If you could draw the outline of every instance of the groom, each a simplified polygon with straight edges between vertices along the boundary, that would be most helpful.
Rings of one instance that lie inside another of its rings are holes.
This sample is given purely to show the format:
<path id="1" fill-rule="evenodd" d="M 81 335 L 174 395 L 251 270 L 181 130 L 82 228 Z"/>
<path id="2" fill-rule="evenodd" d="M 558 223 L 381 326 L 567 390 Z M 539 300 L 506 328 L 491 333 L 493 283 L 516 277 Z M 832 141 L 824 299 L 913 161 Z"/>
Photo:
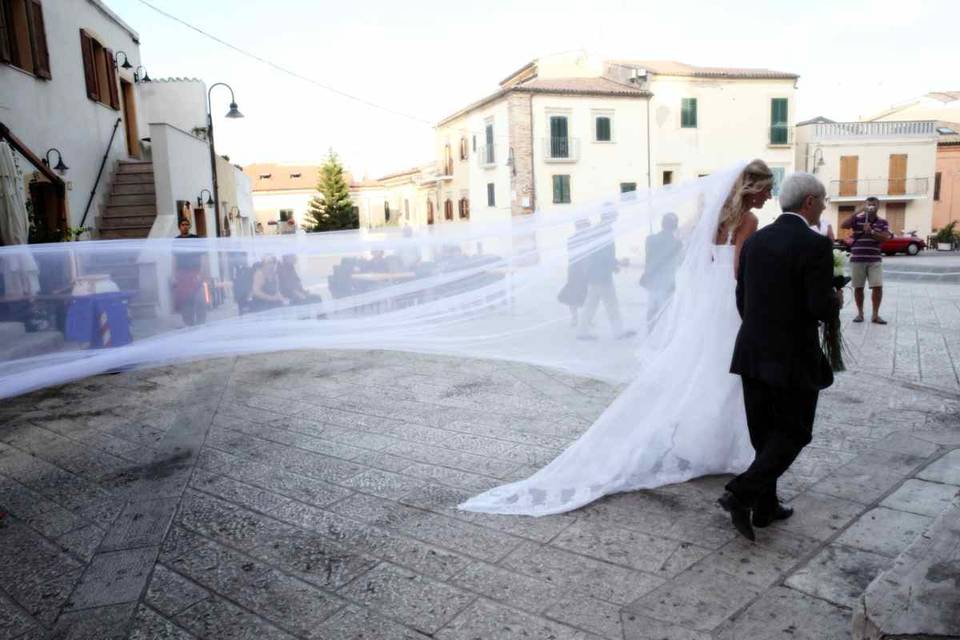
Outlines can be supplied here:
<path id="1" fill-rule="evenodd" d="M 756 540 L 753 529 L 790 517 L 794 511 L 779 504 L 776 492 L 777 481 L 811 439 L 819 391 L 833 384 L 833 373 L 820 347 L 819 322 L 836 317 L 842 304 L 842 291 L 834 290 L 832 282 L 833 263 L 831 241 L 809 229 L 818 224 L 825 205 L 825 189 L 814 175 L 795 172 L 783 182 L 779 199 L 783 214 L 772 224 L 755 233 L 742 245 L 735 299 L 743 321 L 736 340 L 730 373 L 741 375 L 747 421 L 755 458 L 749 469 L 726 484 L 727 491 L 718 502 L 730 513 L 734 527 L 748 540 Z"/>

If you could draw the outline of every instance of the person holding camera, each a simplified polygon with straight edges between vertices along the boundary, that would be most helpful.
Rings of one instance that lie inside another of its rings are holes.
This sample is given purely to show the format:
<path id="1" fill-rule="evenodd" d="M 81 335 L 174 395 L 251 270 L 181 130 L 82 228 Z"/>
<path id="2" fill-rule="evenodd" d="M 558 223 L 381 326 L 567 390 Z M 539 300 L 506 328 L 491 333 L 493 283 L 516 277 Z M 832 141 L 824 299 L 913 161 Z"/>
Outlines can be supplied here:
<path id="1" fill-rule="evenodd" d="M 853 322 L 864 322 L 864 286 L 869 283 L 872 301 L 872 323 L 884 325 L 888 323 L 880 317 L 879 312 L 882 299 L 882 283 L 883 277 L 881 243 L 892 238 L 887 221 L 877 215 L 880 200 L 873 196 L 866 198 L 864 209 L 855 213 L 842 222 L 841 228 L 853 230 L 853 241 L 850 261 L 852 285 L 854 289 L 854 297 L 858 312 Z"/>

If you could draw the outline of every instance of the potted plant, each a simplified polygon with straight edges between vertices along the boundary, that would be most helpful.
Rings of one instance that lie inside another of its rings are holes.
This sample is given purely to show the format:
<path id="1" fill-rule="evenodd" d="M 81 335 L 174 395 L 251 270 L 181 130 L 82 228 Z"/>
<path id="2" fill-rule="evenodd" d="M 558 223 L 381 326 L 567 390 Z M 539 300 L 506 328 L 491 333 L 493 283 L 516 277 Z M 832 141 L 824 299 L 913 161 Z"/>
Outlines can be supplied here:
<path id="1" fill-rule="evenodd" d="M 937 251 L 948 251 L 952 250 L 957 234 L 955 231 L 956 221 L 952 221 L 937 232 L 934 237 L 936 244 Z"/>

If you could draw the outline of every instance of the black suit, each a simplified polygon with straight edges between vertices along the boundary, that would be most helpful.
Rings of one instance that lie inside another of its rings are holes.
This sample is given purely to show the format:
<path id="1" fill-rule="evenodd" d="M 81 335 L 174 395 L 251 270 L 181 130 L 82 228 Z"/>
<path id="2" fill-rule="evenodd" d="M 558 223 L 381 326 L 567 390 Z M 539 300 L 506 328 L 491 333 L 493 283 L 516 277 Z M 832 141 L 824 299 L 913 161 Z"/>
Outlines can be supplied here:
<path id="1" fill-rule="evenodd" d="M 758 231 L 745 242 L 741 250 L 736 295 L 738 309 L 743 320 L 734 349 L 731 372 L 742 376 L 748 426 L 756 457 L 749 469 L 729 482 L 726 488 L 747 505 L 762 513 L 768 513 L 777 505 L 776 482 L 810 440 L 819 391 L 833 384 L 833 374 L 820 346 L 819 322 L 831 319 L 839 312 L 839 302 L 832 284 L 832 247 L 829 239 L 812 231 L 801 217 L 784 213 L 774 223 Z"/>

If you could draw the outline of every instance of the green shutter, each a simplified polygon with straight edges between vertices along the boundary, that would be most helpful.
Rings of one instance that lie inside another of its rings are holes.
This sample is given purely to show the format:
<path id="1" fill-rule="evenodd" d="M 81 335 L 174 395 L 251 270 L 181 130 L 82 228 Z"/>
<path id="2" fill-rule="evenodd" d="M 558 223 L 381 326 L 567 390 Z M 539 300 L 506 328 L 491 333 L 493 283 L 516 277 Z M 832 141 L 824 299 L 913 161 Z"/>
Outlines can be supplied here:
<path id="1" fill-rule="evenodd" d="M 788 144 L 788 100 L 785 98 L 773 98 L 771 101 L 771 131 L 770 140 L 771 144 Z"/>
<path id="2" fill-rule="evenodd" d="M 570 188 L 569 175 L 555 175 L 552 177 L 553 187 L 553 202 L 557 204 L 568 203 L 570 202 Z"/>
<path id="3" fill-rule="evenodd" d="M 697 119 L 697 98 L 682 98 L 681 123 L 681 127 L 686 128 L 695 128 L 698 126 Z"/>
<path id="4" fill-rule="evenodd" d="M 596 117 L 596 141 L 611 141 L 611 121 L 609 117 Z"/>

